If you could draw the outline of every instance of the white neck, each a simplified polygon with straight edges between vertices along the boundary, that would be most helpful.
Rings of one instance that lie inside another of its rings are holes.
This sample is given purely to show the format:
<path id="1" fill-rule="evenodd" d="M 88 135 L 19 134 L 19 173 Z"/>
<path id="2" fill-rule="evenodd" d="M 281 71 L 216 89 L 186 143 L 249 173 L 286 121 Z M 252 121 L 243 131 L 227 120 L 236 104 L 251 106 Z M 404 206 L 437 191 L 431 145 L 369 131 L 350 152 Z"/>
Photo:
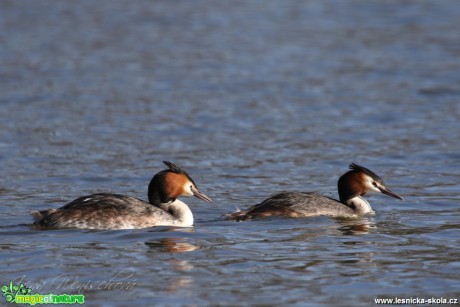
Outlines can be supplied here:
<path id="1" fill-rule="evenodd" d="M 194 220 L 193 215 L 189 207 L 183 202 L 177 199 L 175 201 L 167 204 L 162 204 L 161 208 L 170 213 L 174 218 L 177 226 L 193 226 Z"/>
<path id="2" fill-rule="evenodd" d="M 365 199 L 360 196 L 356 196 L 356 197 L 349 199 L 346 201 L 346 205 L 347 205 L 353 209 L 356 213 L 361 215 L 370 214 L 374 214 L 375 212 L 370 205 Z"/>

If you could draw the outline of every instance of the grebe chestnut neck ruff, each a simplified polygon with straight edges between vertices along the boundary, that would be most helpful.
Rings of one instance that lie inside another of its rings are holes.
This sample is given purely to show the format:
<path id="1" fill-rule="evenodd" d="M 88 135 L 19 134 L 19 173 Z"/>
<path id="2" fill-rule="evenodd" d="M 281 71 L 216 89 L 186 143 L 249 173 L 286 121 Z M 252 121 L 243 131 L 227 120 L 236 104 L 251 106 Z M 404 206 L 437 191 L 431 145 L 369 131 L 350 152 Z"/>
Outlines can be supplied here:
<path id="1" fill-rule="evenodd" d="M 339 200 L 337 200 L 311 192 L 283 192 L 270 197 L 259 204 L 252 206 L 246 210 L 234 212 L 226 215 L 228 219 L 240 221 L 272 216 L 301 217 L 321 216 L 342 217 L 356 217 L 368 214 L 376 214 L 369 204 L 363 197 L 366 193 L 371 192 L 382 193 L 398 199 L 403 200 L 403 198 L 388 189 L 382 179 L 372 171 L 366 168 L 353 163 L 350 166 L 350 170 L 339 178 L 338 185 Z"/>
<path id="2" fill-rule="evenodd" d="M 130 229 L 157 226 L 175 226 L 186 227 L 193 226 L 194 221 L 192 212 L 185 203 L 177 199 L 180 196 L 194 196 L 207 202 L 213 202 L 210 198 L 198 190 L 196 185 L 190 176 L 183 170 L 169 161 L 163 163 L 169 168 L 158 173 L 152 178 L 148 187 L 148 198 L 149 202 L 133 197 L 117 194 L 99 193 L 81 197 L 57 209 L 50 209 L 42 211 L 35 211 L 31 213 L 34 218 L 34 225 L 41 228 L 68 228 L 91 229 Z"/>

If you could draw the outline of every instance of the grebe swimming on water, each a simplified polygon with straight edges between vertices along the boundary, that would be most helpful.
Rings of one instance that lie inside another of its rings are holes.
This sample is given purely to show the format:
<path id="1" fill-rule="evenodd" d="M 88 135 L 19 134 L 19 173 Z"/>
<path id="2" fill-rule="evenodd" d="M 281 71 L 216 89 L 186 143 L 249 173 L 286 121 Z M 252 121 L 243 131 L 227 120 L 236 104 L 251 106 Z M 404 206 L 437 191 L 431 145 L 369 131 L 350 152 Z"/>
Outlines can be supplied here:
<path id="1" fill-rule="evenodd" d="M 58 228 L 103 229 L 130 229 L 157 226 L 179 226 L 183 227 L 192 226 L 194 221 L 192 213 L 188 206 L 176 198 L 180 196 L 194 196 L 208 202 L 213 202 L 210 198 L 199 191 L 191 177 L 183 170 L 169 161 L 163 161 L 169 168 L 158 173 L 152 178 L 148 187 L 148 202 L 133 197 L 117 194 L 99 193 L 81 197 L 69 203 L 58 209 L 50 209 L 42 211 L 33 211 L 34 225 L 43 227 Z"/>
<path id="2" fill-rule="evenodd" d="M 338 191 L 340 201 L 311 192 L 307 193 L 303 192 L 283 192 L 270 197 L 259 204 L 253 206 L 245 210 L 232 213 L 226 215 L 227 218 L 239 221 L 243 221 L 258 218 L 272 216 L 301 217 L 320 216 L 343 217 L 355 217 L 368 214 L 375 214 L 369 203 L 362 197 L 368 192 L 373 192 L 382 193 L 398 199 L 403 200 L 403 198 L 388 189 L 381 178 L 367 168 L 354 164 L 350 164 L 350 170 L 339 178 L 338 183 Z"/>

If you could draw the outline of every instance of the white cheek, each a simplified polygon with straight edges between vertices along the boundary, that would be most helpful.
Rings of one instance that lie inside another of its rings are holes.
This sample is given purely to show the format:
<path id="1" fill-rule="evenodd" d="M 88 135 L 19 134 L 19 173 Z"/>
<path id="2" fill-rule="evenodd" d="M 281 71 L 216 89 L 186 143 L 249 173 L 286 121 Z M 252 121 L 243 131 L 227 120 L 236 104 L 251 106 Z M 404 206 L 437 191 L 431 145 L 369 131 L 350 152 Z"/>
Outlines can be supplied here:
<path id="1" fill-rule="evenodd" d="M 183 191 L 182 195 L 187 196 L 193 196 L 194 194 L 191 189 L 191 185 L 192 186 L 190 183 L 186 183 L 183 188 L 184 193 Z"/>
<path id="2" fill-rule="evenodd" d="M 366 182 L 367 188 L 368 190 L 372 192 L 381 193 L 381 192 L 378 188 L 374 186 L 372 182 L 374 181 L 368 181 Z"/>

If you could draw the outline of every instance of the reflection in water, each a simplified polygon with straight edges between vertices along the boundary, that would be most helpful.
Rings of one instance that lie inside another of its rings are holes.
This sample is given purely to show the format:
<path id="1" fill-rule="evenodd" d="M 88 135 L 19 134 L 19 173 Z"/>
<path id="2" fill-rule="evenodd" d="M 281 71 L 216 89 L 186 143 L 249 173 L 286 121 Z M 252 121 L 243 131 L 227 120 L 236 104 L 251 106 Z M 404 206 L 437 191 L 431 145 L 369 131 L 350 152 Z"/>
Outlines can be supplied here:
<path id="1" fill-rule="evenodd" d="M 192 284 L 193 280 L 194 279 L 190 276 L 182 276 L 173 279 L 169 281 L 165 290 L 168 292 L 176 292 L 183 289 L 188 287 Z"/>
<path id="2" fill-rule="evenodd" d="M 169 280 L 164 284 L 164 290 L 167 292 L 176 292 L 180 290 L 183 290 L 192 284 L 193 280 L 192 276 L 184 275 L 181 273 L 191 271 L 194 267 L 189 261 L 172 258 L 169 262 L 174 271 L 181 272 L 180 276 L 176 276 Z M 188 242 L 184 242 L 184 238 L 164 238 L 158 241 L 150 240 L 145 242 L 145 245 L 149 246 L 150 249 L 154 250 L 159 250 L 164 252 L 173 253 L 181 253 L 193 251 L 199 249 L 200 247 L 196 245 L 192 244 Z"/>
<path id="3" fill-rule="evenodd" d="M 341 231 L 343 235 L 359 235 L 368 234 L 370 229 L 372 228 L 375 229 L 377 225 L 367 218 L 364 218 L 357 220 L 352 223 L 347 223 L 337 229 Z M 344 222 L 341 222 L 341 224 L 345 224 Z"/>
<path id="4" fill-rule="evenodd" d="M 360 235 L 369 233 L 369 230 L 372 226 L 368 224 L 355 224 L 351 225 L 348 225 L 338 228 L 343 234 L 344 235 Z"/>
<path id="5" fill-rule="evenodd" d="M 187 242 L 183 242 L 183 239 L 179 238 L 164 238 L 159 241 L 155 241 L 151 240 L 145 242 L 146 245 L 153 249 L 159 249 L 166 252 L 176 253 L 180 253 L 187 252 L 199 249 L 200 247 L 193 244 Z"/>
<path id="6" fill-rule="evenodd" d="M 369 250 L 374 245 L 374 241 L 360 241 L 359 239 L 355 240 L 351 238 L 343 243 L 347 252 L 338 254 L 339 262 L 345 265 L 353 265 L 354 269 L 347 273 L 341 273 L 342 276 L 358 276 L 362 273 L 359 264 L 366 263 L 366 266 L 375 262 L 375 253 Z M 363 218 L 354 221 L 350 221 L 337 229 L 345 236 L 357 236 L 368 235 L 370 229 L 375 229 L 376 227 L 374 222 L 368 218 Z M 368 236 L 363 237 L 367 238 Z"/>

